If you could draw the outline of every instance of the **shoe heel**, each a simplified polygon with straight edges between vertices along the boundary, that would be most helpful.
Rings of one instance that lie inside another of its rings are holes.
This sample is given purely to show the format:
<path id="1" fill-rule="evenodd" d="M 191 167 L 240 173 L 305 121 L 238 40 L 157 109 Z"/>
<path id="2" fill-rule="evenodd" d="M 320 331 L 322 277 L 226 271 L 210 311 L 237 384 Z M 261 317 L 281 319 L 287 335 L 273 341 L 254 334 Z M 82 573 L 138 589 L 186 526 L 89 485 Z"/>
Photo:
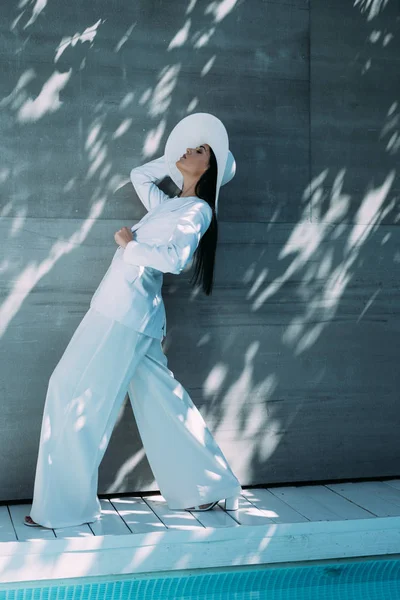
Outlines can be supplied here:
<path id="1" fill-rule="evenodd" d="M 231 496 L 233 497 L 229 497 L 224 500 L 224 509 L 233 511 L 234 510 L 238 510 L 239 508 L 239 500 L 238 496 Z"/>

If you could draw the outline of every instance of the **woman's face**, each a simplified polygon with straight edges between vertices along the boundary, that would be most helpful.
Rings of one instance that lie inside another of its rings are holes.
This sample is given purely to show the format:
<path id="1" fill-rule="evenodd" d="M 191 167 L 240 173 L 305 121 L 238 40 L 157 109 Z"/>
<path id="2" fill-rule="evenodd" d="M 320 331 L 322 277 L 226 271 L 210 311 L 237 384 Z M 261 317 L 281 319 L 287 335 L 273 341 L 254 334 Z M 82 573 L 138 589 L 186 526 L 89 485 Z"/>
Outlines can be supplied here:
<path id="1" fill-rule="evenodd" d="M 210 146 L 207 144 L 203 144 L 195 148 L 187 148 L 185 154 L 175 163 L 182 175 L 189 175 L 198 178 L 208 169 L 210 156 Z"/>

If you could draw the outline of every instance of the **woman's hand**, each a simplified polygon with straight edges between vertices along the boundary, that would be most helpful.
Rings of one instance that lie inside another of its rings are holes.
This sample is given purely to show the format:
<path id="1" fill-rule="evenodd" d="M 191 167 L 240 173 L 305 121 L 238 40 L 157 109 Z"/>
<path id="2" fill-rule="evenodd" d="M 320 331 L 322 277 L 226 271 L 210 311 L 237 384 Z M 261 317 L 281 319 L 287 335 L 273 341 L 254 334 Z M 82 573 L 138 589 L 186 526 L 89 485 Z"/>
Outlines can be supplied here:
<path id="1" fill-rule="evenodd" d="M 114 234 L 114 238 L 117 244 L 122 247 L 125 248 L 128 243 L 129 242 L 133 240 L 133 235 L 131 230 L 127 227 L 123 227 Z"/>

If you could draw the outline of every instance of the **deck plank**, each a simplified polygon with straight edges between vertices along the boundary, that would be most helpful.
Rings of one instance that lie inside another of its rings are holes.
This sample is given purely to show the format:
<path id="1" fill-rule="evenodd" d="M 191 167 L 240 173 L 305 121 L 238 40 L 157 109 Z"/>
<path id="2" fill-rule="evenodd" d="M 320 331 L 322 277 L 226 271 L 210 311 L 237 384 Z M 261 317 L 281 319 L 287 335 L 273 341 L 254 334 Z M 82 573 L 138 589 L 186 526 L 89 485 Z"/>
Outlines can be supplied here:
<path id="1" fill-rule="evenodd" d="M 226 528 L 244 526 L 293 523 L 358 519 L 372 519 L 378 517 L 393 517 L 400 516 L 400 478 L 384 481 L 372 481 L 348 483 L 334 483 L 323 485 L 281 486 L 266 488 L 244 489 L 239 501 L 239 511 L 224 511 L 222 501 L 210 511 L 194 512 L 183 510 L 170 510 L 164 498 L 158 494 L 146 496 L 114 497 L 110 499 L 100 499 L 102 510 L 102 517 L 99 522 L 78 526 L 54 529 L 30 528 L 23 524 L 24 516 L 30 512 L 31 504 L 0 506 L 0 542 L 61 539 L 110 535 L 124 535 L 132 533 L 144 533 L 156 531 L 204 528 Z"/>
<path id="2" fill-rule="evenodd" d="M 89 524 L 85 523 L 80 525 L 64 527 L 62 528 L 54 528 L 54 532 L 57 539 L 62 539 L 84 537 L 93 537 L 94 534 Z"/>
<path id="3" fill-rule="evenodd" d="M 363 508 L 358 506 L 342 496 L 337 494 L 327 486 L 310 486 L 308 492 L 315 500 L 319 501 L 335 514 L 337 517 L 331 520 L 369 519 L 374 518 L 373 514 Z"/>
<path id="4" fill-rule="evenodd" d="M 260 510 L 246 498 L 245 489 L 242 494 L 239 498 L 239 509 L 236 511 L 230 511 L 230 514 L 241 526 L 266 525 L 273 522 L 265 513 Z"/>
<path id="5" fill-rule="evenodd" d="M 396 478 L 397 479 L 387 480 L 384 482 L 385 483 L 390 486 L 400 490 L 400 479 Z"/>
<path id="6" fill-rule="evenodd" d="M 243 494 L 262 514 L 264 516 L 274 523 L 290 523 L 305 522 L 309 520 L 286 503 L 267 489 L 258 488 L 254 489 L 243 490 Z"/>
<path id="7" fill-rule="evenodd" d="M 107 499 L 99 499 L 100 501 L 102 513 L 101 520 L 89 525 L 95 536 L 104 535 L 124 535 L 132 533 L 130 529 L 111 501 Z"/>
<path id="8" fill-rule="evenodd" d="M 332 490 L 325 486 L 321 485 L 312 485 L 308 486 L 281 486 L 268 489 L 271 492 L 309 520 L 314 522 L 319 521 L 330 521 L 365 518 L 373 518 L 373 515 L 359 507 L 354 506 L 351 502 L 334 494 Z"/>
<path id="9" fill-rule="evenodd" d="M 32 504 L 20 504 L 16 505 L 14 504 L 9 506 L 11 517 L 18 541 L 54 540 L 56 537 L 53 529 L 46 529 L 39 527 L 29 527 L 24 524 L 24 516 L 30 514 Z"/>
<path id="10" fill-rule="evenodd" d="M 0 508 L 0 542 L 18 541 L 9 512 L 8 507 L 3 504 Z"/>
<path id="11" fill-rule="evenodd" d="M 327 484 L 327 487 L 368 511 L 377 517 L 400 516 L 400 490 L 397 490 L 393 487 L 387 486 L 382 482 L 370 481 L 372 482 L 351 482 L 339 484 Z"/>
<path id="12" fill-rule="evenodd" d="M 222 507 L 223 501 L 220 501 L 217 505 L 210 510 L 206 511 L 189 511 L 204 527 L 221 528 L 236 527 L 240 525 L 237 519 L 239 511 L 225 511 Z"/>
<path id="13" fill-rule="evenodd" d="M 167 529 L 174 530 L 179 530 L 205 528 L 197 519 L 193 514 L 185 510 L 173 510 L 169 509 L 167 503 L 162 495 L 151 495 L 143 497 L 143 500 L 149 507 L 164 525 Z"/>
<path id="14" fill-rule="evenodd" d="M 155 531 L 162 531 L 166 529 L 165 526 L 141 497 L 112 497 L 110 500 L 111 504 L 117 512 L 128 528 L 133 533 L 145 533 Z"/>
<path id="15" fill-rule="evenodd" d="M 400 488 L 396 489 L 394 486 L 390 486 L 385 483 L 387 482 L 372 481 L 368 482 L 363 482 L 363 485 L 366 486 L 368 490 L 377 494 L 379 497 L 400 507 Z"/>

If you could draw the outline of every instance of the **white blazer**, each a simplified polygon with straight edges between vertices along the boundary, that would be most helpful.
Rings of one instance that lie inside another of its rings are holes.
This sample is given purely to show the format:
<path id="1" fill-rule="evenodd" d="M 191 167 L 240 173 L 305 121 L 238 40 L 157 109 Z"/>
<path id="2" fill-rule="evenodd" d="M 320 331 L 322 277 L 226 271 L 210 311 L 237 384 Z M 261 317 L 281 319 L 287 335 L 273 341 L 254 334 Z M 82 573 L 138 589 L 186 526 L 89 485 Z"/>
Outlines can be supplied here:
<path id="1" fill-rule="evenodd" d="M 154 184 L 168 174 L 164 156 L 132 169 L 130 178 L 140 199 L 149 212 L 135 225 L 131 228 L 134 239 L 124 247 L 118 247 L 108 269 L 91 299 L 89 306 L 133 329 L 149 336 L 161 339 L 166 336 L 166 314 L 161 292 L 164 272 L 179 274 L 191 260 L 201 238 L 209 226 L 212 218 L 212 211 L 207 202 L 195 196 L 170 198 Z"/>

